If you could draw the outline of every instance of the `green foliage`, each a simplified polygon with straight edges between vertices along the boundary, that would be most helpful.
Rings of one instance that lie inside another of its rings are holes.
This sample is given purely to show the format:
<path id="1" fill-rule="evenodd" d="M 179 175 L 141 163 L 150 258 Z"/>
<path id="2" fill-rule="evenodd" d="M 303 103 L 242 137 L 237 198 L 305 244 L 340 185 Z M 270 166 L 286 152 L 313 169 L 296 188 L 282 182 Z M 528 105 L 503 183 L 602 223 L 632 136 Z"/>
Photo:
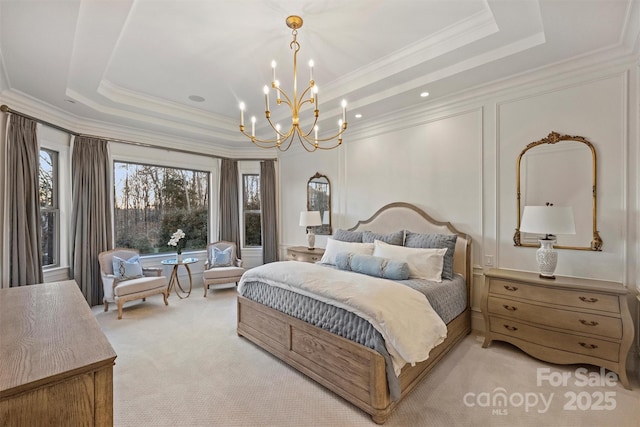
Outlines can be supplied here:
<path id="1" fill-rule="evenodd" d="M 261 237 L 261 217 L 260 213 L 245 213 L 245 246 L 250 247 L 258 247 L 262 246 Z"/>
<path id="2" fill-rule="evenodd" d="M 185 234 L 185 238 L 180 241 L 179 244 L 183 251 L 188 250 L 204 249 L 207 246 L 208 240 L 207 226 L 208 222 L 208 213 L 206 209 L 201 207 L 190 212 L 183 209 L 174 209 L 166 212 L 162 219 L 160 235 L 160 241 L 164 242 L 165 248 L 160 248 L 160 252 L 175 252 L 177 248 L 166 244 L 170 239 L 172 234 L 178 229 L 182 229 Z"/>
<path id="3" fill-rule="evenodd" d="M 167 244 L 174 232 L 179 228 L 183 230 L 186 236 L 178 244 L 185 250 L 205 249 L 208 242 L 209 173 L 205 172 L 141 164 L 114 162 L 115 192 L 115 215 L 114 219 L 116 242 L 116 247 L 130 247 L 138 249 L 142 254 L 155 253 L 176 252 L 176 247 Z"/>

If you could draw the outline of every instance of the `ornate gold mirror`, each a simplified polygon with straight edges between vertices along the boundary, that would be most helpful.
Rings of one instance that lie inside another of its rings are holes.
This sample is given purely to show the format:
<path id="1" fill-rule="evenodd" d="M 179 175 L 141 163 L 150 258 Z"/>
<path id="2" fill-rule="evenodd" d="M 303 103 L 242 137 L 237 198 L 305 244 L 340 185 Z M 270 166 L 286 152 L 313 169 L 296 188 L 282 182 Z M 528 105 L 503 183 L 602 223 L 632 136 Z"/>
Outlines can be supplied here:
<path id="1" fill-rule="evenodd" d="M 307 211 L 319 211 L 322 222 L 321 226 L 314 227 L 314 233 L 320 235 L 332 235 L 331 218 L 331 192 L 329 179 L 326 176 L 316 172 L 316 174 L 309 179 L 307 185 Z"/>
<path id="2" fill-rule="evenodd" d="M 518 157 L 516 169 L 517 213 L 517 227 L 513 238 L 515 246 L 539 247 L 538 239 L 541 235 L 520 232 L 522 214 L 525 206 L 543 206 L 549 204 L 560 206 L 571 206 L 573 210 L 576 230 L 576 235 L 558 235 L 554 249 L 568 249 L 601 251 L 603 243 L 597 230 L 597 193 L 596 189 L 597 175 L 595 147 L 582 136 L 561 135 L 552 131 L 546 138 L 528 144 Z"/>

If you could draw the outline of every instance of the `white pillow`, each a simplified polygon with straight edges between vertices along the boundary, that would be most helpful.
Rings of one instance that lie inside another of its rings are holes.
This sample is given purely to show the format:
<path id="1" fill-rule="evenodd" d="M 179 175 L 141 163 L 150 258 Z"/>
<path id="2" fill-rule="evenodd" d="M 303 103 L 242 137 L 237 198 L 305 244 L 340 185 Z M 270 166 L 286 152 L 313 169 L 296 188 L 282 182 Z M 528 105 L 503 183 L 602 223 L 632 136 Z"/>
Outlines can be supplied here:
<path id="1" fill-rule="evenodd" d="M 331 238 L 328 238 L 326 248 L 320 263 L 335 265 L 336 263 L 336 257 L 338 253 L 344 252 L 348 252 L 357 254 L 372 255 L 374 248 L 374 243 L 366 243 L 346 242 L 335 240 Z"/>
<path id="2" fill-rule="evenodd" d="M 410 274 L 410 278 L 416 278 L 425 279 L 438 282 L 442 282 L 442 274 L 444 259 L 447 248 L 410 248 L 402 246 L 392 245 L 375 239 L 373 256 L 392 259 L 393 261 L 406 262 L 409 266 Z"/>

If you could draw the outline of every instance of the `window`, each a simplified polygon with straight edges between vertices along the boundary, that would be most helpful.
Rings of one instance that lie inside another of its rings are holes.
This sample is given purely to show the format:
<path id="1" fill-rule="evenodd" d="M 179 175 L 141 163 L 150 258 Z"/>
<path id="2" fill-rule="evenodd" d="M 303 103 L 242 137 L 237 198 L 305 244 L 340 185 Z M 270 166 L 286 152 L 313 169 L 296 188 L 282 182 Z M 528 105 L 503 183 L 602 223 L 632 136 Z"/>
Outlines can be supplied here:
<path id="1" fill-rule="evenodd" d="M 59 251 L 60 243 L 59 238 L 60 234 L 59 230 L 60 226 L 59 195 L 58 164 L 58 152 L 47 149 L 40 149 L 39 176 L 39 193 L 41 224 L 41 247 L 43 268 L 59 266 Z"/>
<path id="2" fill-rule="evenodd" d="M 114 212 L 115 246 L 135 248 L 144 254 L 175 252 L 176 248 L 167 244 L 175 230 L 182 229 L 185 233 L 183 250 L 194 250 L 205 249 L 208 242 L 209 172 L 124 162 L 114 162 Z"/>
<path id="3" fill-rule="evenodd" d="M 243 203 L 242 207 L 243 211 L 244 237 L 244 247 L 262 247 L 261 232 L 261 210 L 260 187 L 260 174 L 242 174 L 243 190 Z"/>

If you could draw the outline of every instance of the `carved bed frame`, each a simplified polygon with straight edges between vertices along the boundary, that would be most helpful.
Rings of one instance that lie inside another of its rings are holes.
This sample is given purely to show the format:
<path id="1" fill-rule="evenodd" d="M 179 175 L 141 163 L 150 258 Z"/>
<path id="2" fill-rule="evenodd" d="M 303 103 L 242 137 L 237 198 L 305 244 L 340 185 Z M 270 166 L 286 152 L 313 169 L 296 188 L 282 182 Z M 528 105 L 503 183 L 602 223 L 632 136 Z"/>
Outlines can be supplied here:
<path id="1" fill-rule="evenodd" d="M 448 332 L 446 340 L 432 350 L 427 360 L 414 366 L 404 365 L 400 375 L 401 398 L 396 401 L 391 400 L 388 389 L 384 357 L 376 351 L 331 333 L 251 300 L 238 295 L 237 320 L 237 334 L 248 339 L 369 414 L 376 423 L 383 424 L 397 405 L 459 341 L 471 331 L 470 293 L 471 273 L 471 237 L 458 231 L 449 223 L 434 220 L 422 210 L 408 203 L 396 202 L 382 207 L 369 219 L 360 222 L 349 230 L 369 230 L 381 233 L 388 233 L 404 229 L 419 233 L 458 234 L 454 257 L 454 272 L 460 274 L 465 278 L 467 286 L 467 308 L 447 325 Z"/>

